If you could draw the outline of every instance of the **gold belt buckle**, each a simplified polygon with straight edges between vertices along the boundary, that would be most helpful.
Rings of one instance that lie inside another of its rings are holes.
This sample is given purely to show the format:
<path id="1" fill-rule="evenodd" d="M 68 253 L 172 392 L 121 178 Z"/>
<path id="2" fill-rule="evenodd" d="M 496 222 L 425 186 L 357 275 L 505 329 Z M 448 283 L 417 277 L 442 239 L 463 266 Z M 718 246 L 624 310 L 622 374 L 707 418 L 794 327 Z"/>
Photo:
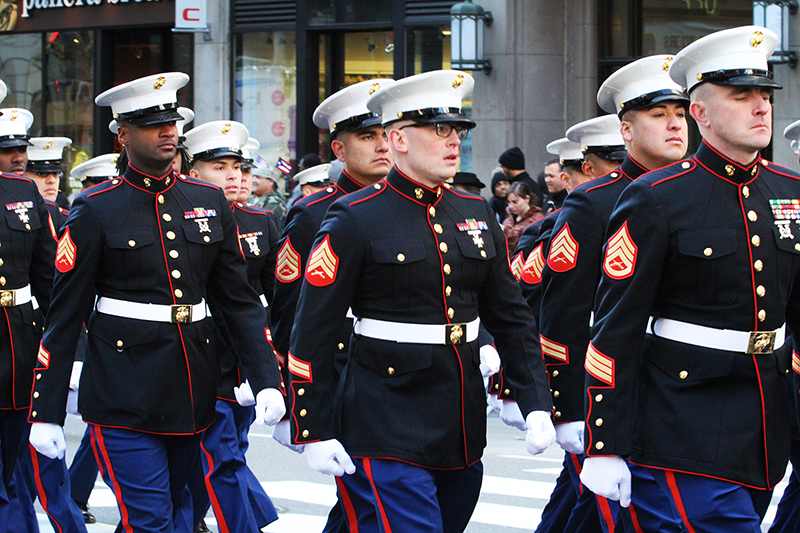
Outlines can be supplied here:
<path id="1" fill-rule="evenodd" d="M 776 335 L 776 331 L 768 331 L 766 332 L 750 332 L 747 351 L 746 354 L 756 354 L 756 355 L 773 353 Z"/>
<path id="2" fill-rule="evenodd" d="M 0 307 L 11 307 L 15 306 L 16 302 L 16 290 L 2 290 L 0 293 Z"/>
<path id="3" fill-rule="evenodd" d="M 466 323 L 458 323 L 456 324 L 451 324 L 445 325 L 445 345 L 460 345 L 466 343 Z"/>
<path id="4" fill-rule="evenodd" d="M 171 312 L 170 323 L 192 323 L 192 305 L 171 305 Z"/>

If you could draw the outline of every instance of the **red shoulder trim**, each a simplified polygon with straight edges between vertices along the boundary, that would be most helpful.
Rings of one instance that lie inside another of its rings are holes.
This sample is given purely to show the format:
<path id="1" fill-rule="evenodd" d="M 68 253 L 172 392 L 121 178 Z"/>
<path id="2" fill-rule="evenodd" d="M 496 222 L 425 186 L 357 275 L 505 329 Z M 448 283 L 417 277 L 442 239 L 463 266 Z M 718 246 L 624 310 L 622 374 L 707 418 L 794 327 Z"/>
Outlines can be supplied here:
<path id="1" fill-rule="evenodd" d="M 684 175 L 690 172 L 695 169 L 698 163 L 694 158 L 688 159 L 676 162 L 674 165 L 681 164 L 684 162 L 689 162 L 691 166 L 683 171 L 653 183 L 650 187 L 655 187 L 655 186 L 673 179 Z"/>
<path id="2" fill-rule="evenodd" d="M 389 188 L 389 185 L 384 179 L 373 185 L 373 189 L 377 185 L 381 185 L 380 189 L 376 190 L 376 192 L 366 197 L 352 202 L 347 205 L 352 206 L 365 201 L 369 200 L 382 193 Z M 399 191 L 397 191 L 400 195 Z"/>
<path id="3" fill-rule="evenodd" d="M 120 186 L 124 180 L 120 178 L 115 178 L 105 182 L 92 187 L 92 189 L 99 187 L 106 183 L 110 184 L 106 188 L 99 190 L 86 194 L 86 198 L 112 190 Z M 116 180 L 118 180 L 117 183 L 112 183 Z"/>

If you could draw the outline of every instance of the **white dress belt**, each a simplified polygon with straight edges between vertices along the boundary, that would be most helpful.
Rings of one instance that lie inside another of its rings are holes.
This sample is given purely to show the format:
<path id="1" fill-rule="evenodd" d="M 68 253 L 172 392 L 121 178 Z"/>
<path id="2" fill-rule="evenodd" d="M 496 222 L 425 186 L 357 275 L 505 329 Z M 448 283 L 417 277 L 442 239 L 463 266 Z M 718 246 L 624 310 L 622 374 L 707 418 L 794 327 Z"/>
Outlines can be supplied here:
<path id="1" fill-rule="evenodd" d="M 205 299 L 202 299 L 200 303 L 191 305 L 177 305 L 149 304 L 120 300 L 101 296 L 97 301 L 96 308 L 98 312 L 115 316 L 134 319 L 159 322 L 176 323 L 189 323 L 203 320 L 207 316 Z"/>
<path id="2" fill-rule="evenodd" d="M 771 331 L 748 332 L 735 330 L 718 329 L 680 321 L 666 318 L 656 318 L 650 317 L 648 321 L 647 332 L 663 338 L 707 348 L 745 353 L 758 354 L 770 353 L 784 344 L 786 325 L 782 325 L 779 329 Z"/>
<path id="3" fill-rule="evenodd" d="M 368 318 L 356 318 L 354 326 L 354 332 L 359 335 L 377 339 L 405 343 L 447 345 L 462 344 L 474 341 L 478 336 L 480 321 L 479 317 L 468 323 L 436 325 L 430 324 L 419 324 L 395 322 Z"/>
<path id="4" fill-rule="evenodd" d="M 0 307 L 12 307 L 22 305 L 26 303 L 31 302 L 32 298 L 30 284 L 18 289 L 8 289 L 0 290 Z M 38 302 L 34 307 L 34 308 L 38 307 Z"/>

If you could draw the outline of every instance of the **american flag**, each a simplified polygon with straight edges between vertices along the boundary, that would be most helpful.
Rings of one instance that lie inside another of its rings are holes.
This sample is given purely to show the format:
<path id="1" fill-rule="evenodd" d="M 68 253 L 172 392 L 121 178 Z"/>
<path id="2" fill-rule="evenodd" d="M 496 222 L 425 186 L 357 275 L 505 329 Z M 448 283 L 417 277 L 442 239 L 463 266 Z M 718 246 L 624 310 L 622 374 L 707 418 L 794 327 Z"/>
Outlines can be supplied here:
<path id="1" fill-rule="evenodd" d="M 254 162 L 256 166 L 262 166 L 267 165 L 267 161 L 262 157 L 259 155 L 257 155 Z"/>
<path id="2" fill-rule="evenodd" d="M 275 166 L 278 170 L 284 174 L 290 174 L 292 169 L 290 163 L 286 161 L 279 157 L 279 158 Z"/>

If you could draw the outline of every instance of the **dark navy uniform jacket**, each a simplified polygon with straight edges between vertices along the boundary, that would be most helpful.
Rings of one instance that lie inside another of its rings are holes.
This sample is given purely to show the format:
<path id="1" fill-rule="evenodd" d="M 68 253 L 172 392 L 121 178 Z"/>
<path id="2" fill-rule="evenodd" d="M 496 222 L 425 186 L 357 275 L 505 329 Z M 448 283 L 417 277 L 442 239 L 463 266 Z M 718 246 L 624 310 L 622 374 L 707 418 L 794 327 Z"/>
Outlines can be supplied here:
<path id="1" fill-rule="evenodd" d="M 363 187 L 343 171 L 334 185 L 297 201 L 289 211 L 278 247 L 280 251 L 275 274 L 276 278 L 274 304 L 272 311 L 272 326 L 273 343 L 280 357 L 285 357 L 289 350 L 291 333 L 295 320 L 296 307 L 302 283 L 302 277 L 317 232 L 321 225 L 329 206 L 338 199 Z M 337 338 L 332 349 L 340 353 L 346 353 L 350 331 Z"/>
<path id="2" fill-rule="evenodd" d="M 592 338 L 586 356 L 586 449 L 589 456 L 622 455 L 641 465 L 705 475 L 759 488 L 771 488 L 782 479 L 789 454 L 790 400 L 785 384 L 791 350 L 789 343 L 771 353 L 758 355 L 703 347 L 644 333 L 650 315 L 713 328 L 744 332 L 777 330 L 785 323 L 797 339 L 800 310 L 800 286 L 795 282 L 800 270 L 800 227 L 796 222 L 800 207 L 800 175 L 760 158 L 745 166 L 731 161 L 703 142 L 694 157 L 641 176 L 624 190 L 610 219 Z"/>
<path id="3" fill-rule="evenodd" d="M 32 296 L 36 298 L 39 308 L 35 310 L 31 302 L 11 307 L 2 307 L 0 323 L 0 409 L 27 409 L 29 405 L 36 355 L 44 324 L 43 313 L 47 312 L 49 306 L 53 280 L 56 243 L 51 231 L 51 223 L 44 199 L 40 195 L 35 183 L 24 177 L 0 174 L 0 200 L 4 206 L 4 215 L 0 224 L 0 300 L 4 290 L 17 289 L 30 285 Z"/>
<path id="4" fill-rule="evenodd" d="M 389 341 L 353 334 L 347 365 L 338 385 L 329 347 L 339 333 L 348 306 L 357 317 L 414 324 L 459 324 L 479 318 L 494 337 L 498 352 L 505 358 L 508 379 L 514 382 L 522 413 L 552 408 L 537 340 L 532 331 L 533 319 L 510 271 L 504 237 L 486 200 L 441 186 L 433 190 L 411 180 L 394 168 L 384 180 L 333 203 L 320 229 L 305 274 L 288 363 L 294 405 L 291 419 L 293 440 L 300 444 L 337 437 L 352 456 L 392 458 L 431 468 L 461 468 L 479 461 L 486 441 L 485 392 L 479 366 L 479 340 L 456 345 L 419 344 Z"/>
<path id="5" fill-rule="evenodd" d="M 50 226 L 53 237 L 56 241 L 60 238 L 61 230 L 69 214 L 69 210 L 62 208 L 55 203 L 45 199 L 45 206 L 50 216 L 50 220 L 52 223 Z"/>
<path id="6" fill-rule="evenodd" d="M 134 319 L 91 311 L 96 296 L 157 305 L 197 304 L 206 298 L 214 313 L 214 320 L 227 326 L 254 392 L 267 387 L 280 387 L 280 376 L 264 332 L 264 309 L 246 278 L 246 264 L 238 242 L 236 224 L 228 202 L 218 187 L 172 173 L 159 178 L 142 174 L 129 165 L 124 175 L 93 187 L 76 197 L 58 246 L 53 301 L 35 372 L 30 420 L 63 424 L 70 374 L 81 324 L 88 314 L 88 349 L 81 378 L 79 408 L 86 422 L 163 434 L 191 434 L 203 430 L 214 421 L 217 386 L 221 383 L 219 361 L 211 343 L 212 330 L 210 318 L 182 324 Z"/>
<path id="7" fill-rule="evenodd" d="M 628 155 L 618 169 L 580 185 L 568 195 L 552 232 L 549 249 L 541 275 L 540 338 L 551 387 L 553 391 L 556 423 L 584 420 L 584 357 L 591 337 L 590 319 L 594 306 L 594 298 L 600 279 L 603 248 L 609 218 L 620 194 L 631 182 L 647 171 Z"/>
<path id="8" fill-rule="evenodd" d="M 239 244 L 247 264 L 247 280 L 256 293 L 265 296 L 268 304 L 263 325 L 265 337 L 271 341 L 269 312 L 272 301 L 274 282 L 274 272 L 278 249 L 277 245 L 280 235 L 279 222 L 274 213 L 265 209 L 236 201 L 231 207 L 238 230 Z M 241 384 L 247 377 L 233 352 L 228 347 L 233 345 L 229 331 L 218 328 L 215 341 L 219 356 L 222 373 L 222 385 L 218 391 L 218 398 L 230 401 L 236 401 L 233 388 Z M 216 306 L 213 300 L 209 306 Z"/>

